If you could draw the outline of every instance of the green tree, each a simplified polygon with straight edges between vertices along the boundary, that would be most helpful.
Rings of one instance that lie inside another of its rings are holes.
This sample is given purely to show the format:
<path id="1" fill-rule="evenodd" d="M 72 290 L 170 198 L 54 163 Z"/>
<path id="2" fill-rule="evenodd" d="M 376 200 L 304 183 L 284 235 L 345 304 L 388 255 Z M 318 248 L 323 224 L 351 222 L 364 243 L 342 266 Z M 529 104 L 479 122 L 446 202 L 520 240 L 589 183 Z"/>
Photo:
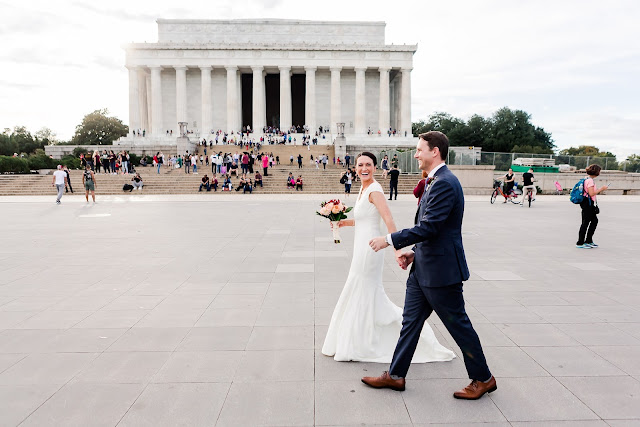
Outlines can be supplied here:
<path id="1" fill-rule="evenodd" d="M 601 152 L 597 147 L 593 146 L 579 146 L 578 148 L 572 147 L 565 149 L 561 150 L 560 153 L 562 155 L 583 156 L 600 157 L 615 157 L 615 155 L 609 152 Z"/>
<path id="2" fill-rule="evenodd" d="M 25 126 L 15 126 L 12 132 L 10 129 L 6 128 L 0 137 L 0 155 L 12 156 L 14 153 L 21 154 L 29 154 L 33 153 L 38 149 L 43 148 L 46 143 L 36 138 L 29 132 Z"/>
<path id="3" fill-rule="evenodd" d="M 44 127 L 35 133 L 36 140 L 37 139 L 41 141 L 47 145 L 52 145 L 57 143 L 58 142 L 56 134 L 50 129 L 46 127 Z"/>
<path id="4" fill-rule="evenodd" d="M 626 170 L 627 172 L 640 173 L 640 155 L 637 154 L 633 154 L 627 157 L 626 161 L 620 163 L 619 170 Z"/>
<path id="5" fill-rule="evenodd" d="M 479 115 L 474 115 L 466 122 L 447 113 L 438 112 L 430 116 L 427 121 L 422 120 L 412 124 L 415 137 L 420 133 L 434 130 L 443 132 L 447 135 L 452 146 L 471 146 L 482 147 L 484 152 L 515 152 L 524 147 L 530 147 L 527 152 L 542 153 L 549 154 L 553 152 L 554 142 L 550 134 L 540 127 L 536 127 L 530 122 L 531 116 L 522 110 L 514 110 L 504 107 L 494 113 L 491 118 L 485 118 Z"/>
<path id="6" fill-rule="evenodd" d="M 613 153 L 600 151 L 596 146 L 579 146 L 578 148 L 572 147 L 561 150 L 559 154 L 562 155 L 585 157 L 581 159 L 575 164 L 581 167 L 582 163 L 580 162 L 585 162 L 584 167 L 588 166 L 586 157 L 588 157 L 588 164 L 597 164 L 603 168 L 603 169 L 610 170 L 618 169 L 620 165 L 617 161 L 616 157 Z"/>
<path id="7" fill-rule="evenodd" d="M 84 117 L 81 124 L 76 127 L 76 130 L 71 142 L 76 145 L 111 145 L 114 141 L 123 136 L 127 135 L 128 131 L 128 126 L 124 125 L 121 120 L 114 117 L 109 117 L 107 108 L 100 110 L 96 110 Z"/>

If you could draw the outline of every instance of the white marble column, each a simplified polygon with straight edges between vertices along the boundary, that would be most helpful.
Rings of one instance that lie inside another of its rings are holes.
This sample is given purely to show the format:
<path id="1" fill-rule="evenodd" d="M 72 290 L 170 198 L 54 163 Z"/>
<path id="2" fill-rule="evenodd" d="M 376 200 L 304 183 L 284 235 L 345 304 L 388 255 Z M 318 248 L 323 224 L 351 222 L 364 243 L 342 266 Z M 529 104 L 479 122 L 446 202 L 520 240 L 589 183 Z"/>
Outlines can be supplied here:
<path id="1" fill-rule="evenodd" d="M 305 67 L 306 77 L 305 82 L 306 86 L 305 91 L 305 123 L 308 127 L 310 133 L 314 135 L 317 130 L 316 107 L 316 73 L 317 67 Z"/>
<path id="2" fill-rule="evenodd" d="M 399 132 L 401 136 L 412 136 L 411 109 L 411 78 L 410 74 L 412 70 L 411 68 L 404 68 L 401 70 L 402 74 L 402 78 L 400 100 L 401 107 L 400 126 Z"/>
<path id="3" fill-rule="evenodd" d="M 341 85 L 340 81 L 341 75 L 341 67 L 330 67 L 331 75 L 331 99 L 330 122 L 330 128 L 332 133 L 337 134 L 337 123 L 341 121 Z"/>
<path id="4" fill-rule="evenodd" d="M 379 97 L 379 123 L 378 128 L 383 135 L 386 134 L 390 126 L 390 105 L 389 82 L 389 73 L 390 69 L 386 67 L 379 67 L 380 76 Z"/>
<path id="5" fill-rule="evenodd" d="M 143 129 L 147 131 L 149 130 L 147 95 L 147 73 L 142 69 L 138 69 L 137 77 L 138 81 L 138 96 L 139 118 L 139 128 L 141 133 Z"/>
<path id="6" fill-rule="evenodd" d="M 292 123 L 291 89 L 291 66 L 279 66 L 280 74 L 280 131 L 286 131 L 291 127 Z"/>
<path id="7" fill-rule="evenodd" d="M 183 66 L 176 66 L 174 67 L 176 74 L 176 119 L 175 124 L 169 125 L 170 129 L 178 131 L 179 130 L 178 123 L 187 121 L 187 107 L 186 84 L 186 75 L 187 67 Z"/>
<path id="8" fill-rule="evenodd" d="M 238 104 L 237 93 L 237 74 L 238 68 L 235 66 L 228 66 L 230 67 L 225 67 L 227 72 L 227 115 L 226 113 L 227 121 L 227 132 L 236 131 L 238 130 L 237 125 Z"/>
<path id="9" fill-rule="evenodd" d="M 356 78 L 355 87 L 355 109 L 354 130 L 355 134 L 366 134 L 365 103 L 365 77 L 366 67 L 355 67 Z"/>
<path id="10" fill-rule="evenodd" d="M 151 97 L 152 109 L 151 113 L 152 119 L 152 135 L 157 136 L 163 136 L 163 122 L 162 99 L 161 71 L 162 67 L 158 66 L 152 66 L 154 67 L 149 67 L 151 72 Z"/>
<path id="11" fill-rule="evenodd" d="M 260 66 L 252 67 L 253 75 L 252 102 L 252 115 L 253 120 L 252 127 L 254 134 L 261 134 L 265 125 L 266 115 L 266 100 L 264 94 L 265 93 L 264 67 Z"/>
<path id="12" fill-rule="evenodd" d="M 211 86 L 212 78 L 211 76 L 212 66 L 200 66 L 201 74 L 201 111 L 202 115 L 201 122 L 201 135 L 208 139 L 213 126 L 212 125 L 212 99 Z"/>
<path id="13" fill-rule="evenodd" d="M 139 84 L 138 69 L 135 67 L 128 68 L 129 76 L 129 136 L 133 136 L 135 131 L 137 131 L 140 127 L 140 119 L 139 96 L 140 95 Z"/>
<path id="14" fill-rule="evenodd" d="M 242 121 L 243 117 L 242 89 L 242 72 L 238 69 L 236 78 L 237 108 L 236 123 L 235 128 L 237 131 L 241 131 L 243 125 Z"/>

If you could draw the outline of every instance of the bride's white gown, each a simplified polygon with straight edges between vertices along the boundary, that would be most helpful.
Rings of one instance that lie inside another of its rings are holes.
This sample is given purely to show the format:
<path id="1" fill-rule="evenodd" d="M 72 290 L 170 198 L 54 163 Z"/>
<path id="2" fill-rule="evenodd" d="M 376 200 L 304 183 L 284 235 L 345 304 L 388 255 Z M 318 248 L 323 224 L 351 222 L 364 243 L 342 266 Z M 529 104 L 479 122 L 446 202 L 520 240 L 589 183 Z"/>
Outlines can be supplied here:
<path id="1" fill-rule="evenodd" d="M 333 313 L 322 350 L 323 355 L 333 356 L 336 361 L 352 361 L 390 363 L 397 343 L 402 325 L 402 309 L 394 304 L 385 293 L 382 280 L 384 261 L 384 251 L 375 252 L 368 246 L 371 238 L 386 234 L 381 232 L 382 220 L 375 206 L 369 202 L 369 193 L 376 191 L 384 193 L 380 184 L 375 180 L 364 192 L 361 190 L 353 210 L 355 222 L 355 231 L 353 257 L 348 277 Z M 455 357 L 454 353 L 438 342 L 430 325 L 425 322 L 412 363 L 420 363 L 436 361 L 449 361 Z"/>

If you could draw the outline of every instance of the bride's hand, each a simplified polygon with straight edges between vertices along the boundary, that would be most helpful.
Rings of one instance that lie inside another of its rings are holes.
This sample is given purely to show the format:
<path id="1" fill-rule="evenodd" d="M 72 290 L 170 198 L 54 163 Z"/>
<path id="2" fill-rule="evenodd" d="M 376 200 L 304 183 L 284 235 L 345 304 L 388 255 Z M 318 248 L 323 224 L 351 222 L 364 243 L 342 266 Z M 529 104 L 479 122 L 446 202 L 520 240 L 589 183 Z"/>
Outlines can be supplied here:
<path id="1" fill-rule="evenodd" d="M 338 228 L 339 228 L 343 227 L 348 226 L 347 220 L 341 220 L 339 221 L 338 222 Z M 334 224 L 335 223 L 331 222 L 331 228 L 333 229 Z"/>

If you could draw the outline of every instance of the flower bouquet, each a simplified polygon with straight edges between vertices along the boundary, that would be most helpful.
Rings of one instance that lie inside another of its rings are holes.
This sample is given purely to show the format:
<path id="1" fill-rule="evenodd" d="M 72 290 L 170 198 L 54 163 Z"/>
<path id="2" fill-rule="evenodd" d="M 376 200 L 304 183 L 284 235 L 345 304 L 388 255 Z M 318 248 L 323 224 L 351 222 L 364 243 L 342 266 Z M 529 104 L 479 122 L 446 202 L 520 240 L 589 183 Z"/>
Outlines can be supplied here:
<path id="1" fill-rule="evenodd" d="M 351 211 L 354 207 L 346 207 L 341 201 L 336 199 L 320 203 L 321 209 L 315 214 L 328 218 L 332 224 L 334 243 L 340 243 L 341 239 L 339 233 L 339 228 L 338 223 L 339 221 L 347 218 L 347 213 Z"/>

